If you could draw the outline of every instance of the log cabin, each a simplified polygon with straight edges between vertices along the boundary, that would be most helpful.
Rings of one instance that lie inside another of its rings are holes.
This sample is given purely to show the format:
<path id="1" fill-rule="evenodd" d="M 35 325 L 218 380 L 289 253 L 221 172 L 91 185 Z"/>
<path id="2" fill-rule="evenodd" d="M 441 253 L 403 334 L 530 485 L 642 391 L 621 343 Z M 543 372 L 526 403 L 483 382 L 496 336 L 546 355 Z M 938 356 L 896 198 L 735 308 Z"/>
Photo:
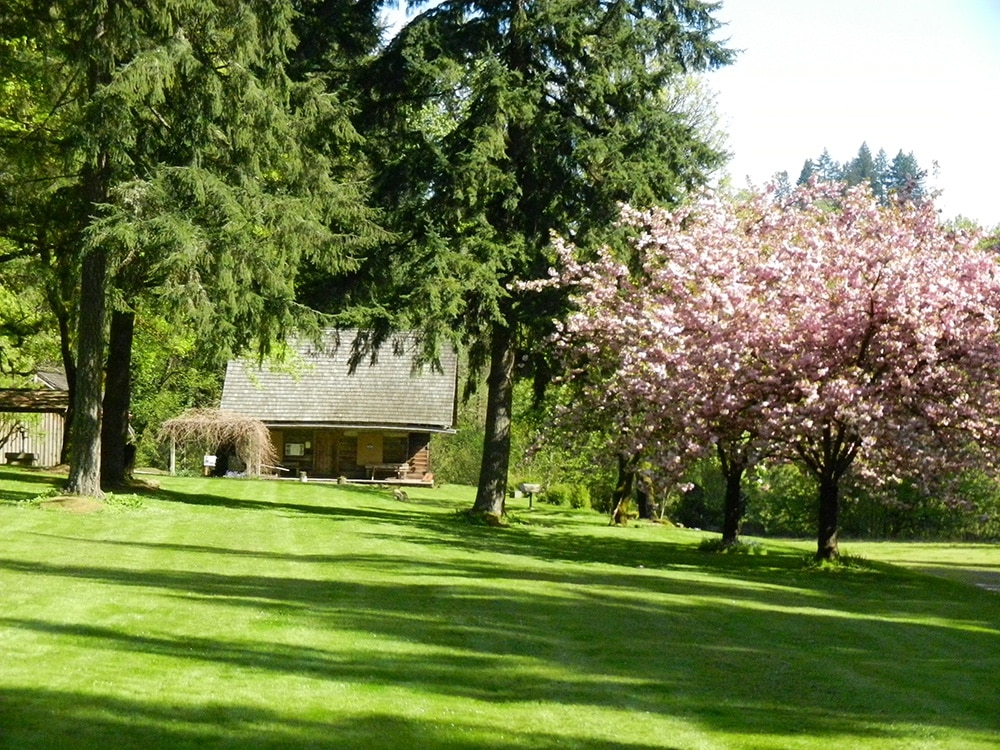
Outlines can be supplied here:
<path id="1" fill-rule="evenodd" d="M 458 354 L 452 349 L 443 350 L 436 367 L 417 364 L 417 339 L 411 334 L 398 334 L 381 346 L 374 358 L 365 354 L 356 362 L 352 359 L 358 334 L 354 331 L 326 331 L 320 343 L 303 339 L 289 343 L 291 357 L 278 364 L 242 358 L 228 362 L 220 408 L 258 419 L 268 427 L 280 465 L 274 468 L 284 476 L 344 479 L 357 482 L 396 482 L 410 484 L 430 484 L 433 480 L 430 446 L 431 434 L 454 432 L 457 403 Z"/>

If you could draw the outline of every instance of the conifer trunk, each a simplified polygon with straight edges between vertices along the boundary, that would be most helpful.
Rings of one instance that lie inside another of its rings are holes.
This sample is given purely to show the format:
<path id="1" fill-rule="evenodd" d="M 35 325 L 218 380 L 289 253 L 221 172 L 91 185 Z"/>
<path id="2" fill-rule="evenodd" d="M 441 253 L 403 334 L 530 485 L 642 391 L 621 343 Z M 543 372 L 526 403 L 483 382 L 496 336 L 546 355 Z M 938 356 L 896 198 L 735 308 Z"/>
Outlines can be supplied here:
<path id="1" fill-rule="evenodd" d="M 504 515 L 511 442 L 511 418 L 513 399 L 513 379 L 515 355 L 515 345 L 513 332 L 507 325 L 496 323 L 492 328 L 490 366 L 487 384 L 487 405 L 484 441 L 478 490 L 472 513 L 498 517 Z"/>
<path id="2" fill-rule="evenodd" d="M 135 313 L 117 310 L 112 313 L 109 335 L 107 369 L 103 402 L 101 438 L 101 481 L 105 487 L 124 484 L 129 477 L 130 465 L 127 454 L 131 383 L 130 370 Z"/>
<path id="3" fill-rule="evenodd" d="M 70 450 L 72 461 L 67 493 L 97 497 L 102 496 L 100 483 L 101 443 L 100 439 L 106 300 L 106 292 L 109 274 L 107 252 L 102 248 L 96 248 L 83 258 L 81 280 L 81 296 L 77 339 L 78 343 L 77 372 L 73 422 L 71 427 Z"/>
<path id="4" fill-rule="evenodd" d="M 67 317 L 59 316 L 60 337 L 62 358 L 67 383 L 68 397 L 68 406 L 64 416 L 63 435 L 60 453 L 60 463 L 68 465 L 71 460 L 71 446 L 70 441 L 73 428 L 75 409 L 76 379 L 76 362 L 72 353 L 70 332 L 71 328 Z"/>
<path id="5" fill-rule="evenodd" d="M 110 260 L 107 248 L 100 244 L 84 250 L 81 266 L 80 300 L 77 321 L 76 387 L 70 441 L 71 468 L 66 491 L 70 494 L 101 497 L 100 443 L 107 295 L 110 282 Z M 85 168 L 82 184 L 86 203 L 94 211 L 107 202 L 111 173 L 110 153 L 105 149 L 97 152 L 92 163 Z M 105 33 L 105 16 L 97 19 L 89 41 L 95 47 L 87 69 L 87 92 L 90 98 L 109 80 L 113 59 L 106 48 Z M 104 12 L 110 16 L 114 3 L 110 3 Z"/>

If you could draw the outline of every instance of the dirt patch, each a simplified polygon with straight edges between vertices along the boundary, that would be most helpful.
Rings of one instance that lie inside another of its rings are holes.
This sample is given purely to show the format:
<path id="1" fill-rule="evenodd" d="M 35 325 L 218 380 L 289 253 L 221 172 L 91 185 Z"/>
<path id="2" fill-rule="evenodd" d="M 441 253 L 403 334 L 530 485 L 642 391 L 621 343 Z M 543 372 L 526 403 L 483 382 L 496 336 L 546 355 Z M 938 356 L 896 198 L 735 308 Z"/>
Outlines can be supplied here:
<path id="1" fill-rule="evenodd" d="M 60 496 L 39 502 L 41 508 L 61 510 L 74 513 L 90 513 L 104 511 L 104 503 L 92 497 L 78 496 Z"/>

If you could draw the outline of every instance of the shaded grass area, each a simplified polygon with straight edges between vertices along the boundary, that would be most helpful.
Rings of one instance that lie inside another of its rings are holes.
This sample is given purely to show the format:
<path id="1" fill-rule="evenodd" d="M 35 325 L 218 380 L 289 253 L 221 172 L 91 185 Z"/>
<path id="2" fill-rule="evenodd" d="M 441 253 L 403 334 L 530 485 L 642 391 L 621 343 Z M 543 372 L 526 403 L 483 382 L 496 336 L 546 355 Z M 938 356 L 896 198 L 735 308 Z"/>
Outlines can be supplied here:
<path id="1" fill-rule="evenodd" d="M 722 555 L 699 552 L 700 533 L 646 525 L 610 529 L 600 515 L 513 506 L 511 527 L 495 529 L 463 523 L 456 511 L 471 506 L 472 494 L 462 487 L 414 490 L 405 504 L 379 488 L 218 479 L 163 478 L 160 490 L 143 495 L 142 506 L 84 515 L 41 509 L 29 500 L 62 480 L 39 473 L 0 469 L 0 748 L 470 748 L 808 748 L 830 745 L 888 748 L 986 748 L 1000 745 L 1000 596 L 947 578 L 927 576 L 881 562 L 847 570 L 816 570 L 804 565 L 809 546 L 765 541 L 766 555 Z"/>
<path id="2" fill-rule="evenodd" d="M 887 561 L 913 569 L 949 578 L 1000 593 L 1000 546 L 993 544 L 959 543 L 932 543 L 912 544 L 897 542 L 859 542 L 851 546 L 861 554 L 871 559 Z"/>

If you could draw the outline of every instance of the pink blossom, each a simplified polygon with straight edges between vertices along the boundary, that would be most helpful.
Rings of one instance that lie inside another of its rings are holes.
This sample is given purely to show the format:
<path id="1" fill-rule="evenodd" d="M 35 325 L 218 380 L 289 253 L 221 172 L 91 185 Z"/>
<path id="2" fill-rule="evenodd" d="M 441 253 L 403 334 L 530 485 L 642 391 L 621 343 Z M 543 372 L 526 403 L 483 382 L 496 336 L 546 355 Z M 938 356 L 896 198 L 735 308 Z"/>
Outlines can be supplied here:
<path id="1" fill-rule="evenodd" d="M 1000 444 L 1000 274 L 994 256 L 977 248 L 978 237 L 941 228 L 932 204 L 879 205 L 866 187 L 814 184 L 801 187 L 783 202 L 770 191 L 731 201 L 708 197 L 673 211 L 622 209 L 621 223 L 638 230 L 628 265 L 606 250 L 584 263 L 573 246 L 559 239 L 553 244 L 561 265 L 542 283 L 571 286 L 577 311 L 560 324 L 555 342 L 576 382 L 588 382 L 575 408 L 606 417 L 622 428 L 619 449 L 643 454 L 650 471 L 675 482 L 691 460 L 722 444 L 748 461 L 778 453 L 803 463 L 828 492 L 852 466 L 874 477 L 947 472 L 973 461 L 992 460 L 993 446 Z M 836 552 L 836 534 L 827 529 L 823 554 Z"/>

